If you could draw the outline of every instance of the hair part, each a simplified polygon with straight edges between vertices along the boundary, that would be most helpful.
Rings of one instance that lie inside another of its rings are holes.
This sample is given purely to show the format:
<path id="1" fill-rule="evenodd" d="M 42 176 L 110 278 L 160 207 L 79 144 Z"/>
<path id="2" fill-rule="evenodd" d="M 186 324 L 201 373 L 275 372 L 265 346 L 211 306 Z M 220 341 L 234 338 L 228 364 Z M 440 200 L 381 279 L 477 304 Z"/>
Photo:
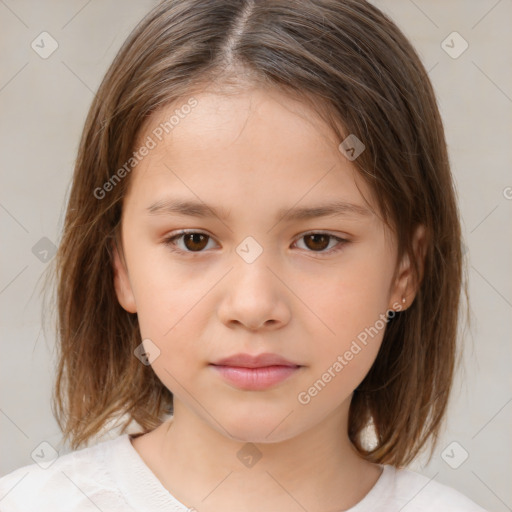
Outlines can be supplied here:
<path id="1" fill-rule="evenodd" d="M 291 0 L 171 0 L 161 2 L 138 24 L 119 51 L 102 82 L 90 108 L 80 142 L 60 245 L 55 259 L 58 318 L 58 364 L 52 407 L 65 438 L 74 450 L 99 433 L 110 420 L 127 414 L 125 428 L 133 420 L 146 432 L 160 425 L 163 414 L 172 412 L 172 393 L 161 383 L 149 366 L 142 365 L 132 352 L 142 342 L 137 317 L 121 308 L 114 289 L 112 243 L 119 240 L 123 201 L 131 181 L 129 174 L 100 199 L 94 195 L 132 156 L 137 140 L 157 111 L 206 88 L 226 94 L 246 86 L 268 87 L 292 95 L 314 108 L 340 141 L 352 133 L 365 143 L 366 149 L 353 163 L 375 195 L 380 214 L 396 235 L 399 261 L 404 254 L 409 254 L 419 286 L 413 304 L 388 323 L 379 353 L 371 369 L 352 396 L 349 417 L 349 438 L 362 457 L 371 462 L 404 466 L 412 460 L 430 439 L 435 443 L 446 409 L 453 378 L 462 269 L 460 224 L 441 119 L 430 80 L 416 52 L 397 26 L 375 7 L 363 0 L 306 0 L 298 4 Z M 424 226 L 427 234 L 423 269 L 412 248 L 413 234 L 418 226 Z M 378 441 L 374 448 L 363 447 L 360 433 L 372 421 Z"/>

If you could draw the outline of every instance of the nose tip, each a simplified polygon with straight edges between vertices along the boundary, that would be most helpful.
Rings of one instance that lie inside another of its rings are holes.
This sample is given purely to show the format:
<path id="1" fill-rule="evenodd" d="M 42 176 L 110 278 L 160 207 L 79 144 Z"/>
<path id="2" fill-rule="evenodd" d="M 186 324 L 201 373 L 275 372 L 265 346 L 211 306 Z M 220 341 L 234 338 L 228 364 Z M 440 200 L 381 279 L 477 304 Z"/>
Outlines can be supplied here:
<path id="1" fill-rule="evenodd" d="M 242 325 L 246 329 L 254 332 L 261 329 L 277 329 L 288 322 L 291 314 L 288 303 L 286 288 L 282 287 L 281 280 L 276 278 L 275 274 L 268 266 L 264 260 L 264 254 L 251 264 L 241 260 L 237 263 L 236 268 L 224 282 L 222 297 L 217 310 L 218 317 L 226 326 L 233 327 Z"/>

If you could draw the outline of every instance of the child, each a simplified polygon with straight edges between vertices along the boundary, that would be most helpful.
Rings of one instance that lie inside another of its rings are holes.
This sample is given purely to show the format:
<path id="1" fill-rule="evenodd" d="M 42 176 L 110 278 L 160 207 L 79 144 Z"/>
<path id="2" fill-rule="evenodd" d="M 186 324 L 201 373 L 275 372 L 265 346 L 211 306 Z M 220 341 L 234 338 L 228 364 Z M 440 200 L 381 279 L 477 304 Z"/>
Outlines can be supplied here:
<path id="1" fill-rule="evenodd" d="M 88 114 L 79 150 L 62 239 L 56 259 L 59 323 L 59 363 L 53 410 L 73 451 L 48 464 L 25 466 L 0 479 L 1 511 L 276 511 L 480 511 L 484 510 L 455 490 L 404 468 L 431 442 L 431 454 L 444 417 L 454 368 L 462 267 L 460 226 L 441 120 L 429 79 L 415 51 L 397 27 L 374 6 L 361 0 L 166 0 L 153 9 L 130 35 L 108 71 Z M 142 430 L 85 447 L 110 421 L 123 416 L 139 425 Z"/>

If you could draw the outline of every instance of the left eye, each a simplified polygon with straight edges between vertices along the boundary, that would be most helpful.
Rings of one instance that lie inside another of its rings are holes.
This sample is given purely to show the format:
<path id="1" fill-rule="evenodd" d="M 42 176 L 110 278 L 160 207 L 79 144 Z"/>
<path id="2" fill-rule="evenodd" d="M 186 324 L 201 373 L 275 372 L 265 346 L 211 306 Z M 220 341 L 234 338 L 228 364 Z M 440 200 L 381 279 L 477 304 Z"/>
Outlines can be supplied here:
<path id="1" fill-rule="evenodd" d="M 325 233 L 309 233 L 302 236 L 299 241 L 303 239 L 307 242 L 305 244 L 308 249 L 315 249 L 311 252 L 331 252 L 324 250 L 330 245 L 330 241 L 338 241 L 334 246 L 342 246 L 347 240 Z M 341 249 L 341 247 L 339 247 L 333 251 L 334 252 Z"/>
<path id="2" fill-rule="evenodd" d="M 204 251 L 212 237 L 202 232 L 196 232 L 184 231 L 171 236 L 164 240 L 164 244 L 170 247 L 174 251 L 189 253 L 199 253 Z M 348 241 L 330 234 L 321 232 L 315 232 L 302 235 L 297 242 L 304 239 L 306 247 L 309 251 L 307 252 L 325 253 L 338 251 Z M 177 240 L 182 242 L 182 247 L 177 247 Z M 330 250 L 333 246 L 337 247 L 334 251 Z M 330 243 L 335 241 L 334 245 Z"/>

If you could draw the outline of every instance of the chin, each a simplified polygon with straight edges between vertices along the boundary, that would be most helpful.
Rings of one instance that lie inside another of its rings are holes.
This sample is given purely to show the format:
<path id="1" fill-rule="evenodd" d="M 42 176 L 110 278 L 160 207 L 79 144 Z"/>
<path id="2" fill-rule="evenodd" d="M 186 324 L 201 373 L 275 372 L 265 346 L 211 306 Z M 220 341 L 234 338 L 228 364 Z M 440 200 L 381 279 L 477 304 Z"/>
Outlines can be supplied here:
<path id="1" fill-rule="evenodd" d="M 297 429 L 297 425 L 288 421 L 287 415 L 280 411 L 266 414 L 253 408 L 249 414 L 242 414 L 232 413 L 225 416 L 221 421 L 220 416 L 217 417 L 222 426 L 214 422 L 212 425 L 219 433 L 233 440 L 248 443 L 274 443 L 288 440 L 299 433 L 290 431 Z M 294 416 L 288 413 L 290 419 Z"/>

